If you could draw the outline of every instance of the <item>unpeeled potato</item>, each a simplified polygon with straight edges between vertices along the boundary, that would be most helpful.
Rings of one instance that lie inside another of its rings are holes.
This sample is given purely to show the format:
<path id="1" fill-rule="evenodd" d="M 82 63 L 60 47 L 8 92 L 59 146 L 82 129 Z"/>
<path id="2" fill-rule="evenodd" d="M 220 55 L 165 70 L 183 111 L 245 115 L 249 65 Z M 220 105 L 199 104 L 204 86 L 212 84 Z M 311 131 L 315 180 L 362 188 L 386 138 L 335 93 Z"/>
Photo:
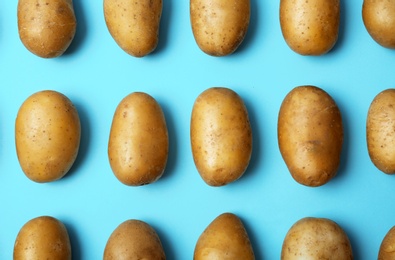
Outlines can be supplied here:
<path id="1" fill-rule="evenodd" d="M 383 239 L 379 249 L 378 260 L 394 260 L 395 258 L 395 226 L 389 230 Z"/>

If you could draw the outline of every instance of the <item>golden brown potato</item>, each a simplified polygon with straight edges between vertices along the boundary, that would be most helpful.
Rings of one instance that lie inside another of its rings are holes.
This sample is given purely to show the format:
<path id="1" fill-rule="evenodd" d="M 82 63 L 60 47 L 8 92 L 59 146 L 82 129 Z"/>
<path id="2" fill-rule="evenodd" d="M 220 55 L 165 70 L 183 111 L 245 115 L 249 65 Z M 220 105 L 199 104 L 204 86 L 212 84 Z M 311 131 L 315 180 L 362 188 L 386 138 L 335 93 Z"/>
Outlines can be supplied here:
<path id="1" fill-rule="evenodd" d="M 297 182 L 307 186 L 319 186 L 328 182 L 331 178 L 335 176 L 339 167 L 343 140 L 343 129 L 340 111 L 335 102 L 326 92 L 321 89 L 314 86 L 301 86 L 293 89 L 285 98 L 281 106 L 278 118 L 278 141 L 281 154 L 292 176 Z"/>
<path id="2" fill-rule="evenodd" d="M 383 239 L 382 243 L 381 243 L 378 256 L 378 260 L 394 260 L 395 258 L 395 226 L 388 231 L 388 232 Z"/>
<path id="3" fill-rule="evenodd" d="M 198 171 L 205 182 L 212 186 L 220 186 L 225 185 L 238 179 L 243 175 L 250 161 L 252 150 L 252 133 L 247 110 L 240 96 L 231 89 L 219 87 L 215 87 L 206 90 L 198 96 L 194 104 L 192 112 L 190 133 L 193 158 Z"/>
<path id="4" fill-rule="evenodd" d="M 338 38 L 340 19 L 340 0 L 315 0 L 311 1 L 301 0 L 280 0 L 280 23 L 283 36 L 289 47 L 294 51 L 302 55 L 323 55 L 332 49 Z"/>
<path id="5" fill-rule="evenodd" d="M 48 216 L 41 216 L 28 221 L 20 230 L 17 236 L 14 247 L 13 256 L 14 260 L 46 259 L 67 260 L 72 260 L 72 255 L 70 241 L 67 230 L 63 223 L 55 218 Z"/>
<path id="6" fill-rule="evenodd" d="M 235 214 L 229 213 L 223 213 L 211 222 L 198 239 L 194 252 L 194 260 L 211 260 L 213 259 L 230 260 L 240 259 L 245 260 L 253 260 L 255 257 L 249 237 L 245 228 L 242 222 Z"/>
<path id="7" fill-rule="evenodd" d="M 134 220 L 128 220 L 120 224 L 113 232 L 109 238 L 104 251 L 103 260 L 124 259 L 146 259 L 165 260 L 166 258 L 160 239 L 155 230 L 148 224 L 142 221 L 132 219 Z"/>
<path id="8" fill-rule="evenodd" d="M 72 0 L 18 0 L 18 7 L 17 11 L 18 21 L 18 29 L 20 38 L 25 47 L 31 52 L 40 57 L 45 58 L 52 58 L 62 55 L 70 45 L 75 35 L 77 23 L 74 12 Z"/>
<path id="9" fill-rule="evenodd" d="M 159 39 L 160 20 L 162 13 L 162 0 L 104 0 L 104 14 L 107 27 L 111 35 L 118 45 L 127 53 L 136 57 L 142 57 L 152 52 L 156 49 Z"/>
<path id="10" fill-rule="evenodd" d="M 35 93 L 26 99 L 19 109 L 16 120 L 15 127 L 15 138 L 17 154 L 22 170 L 29 179 L 40 183 L 54 181 L 63 177 L 69 170 L 73 164 L 77 156 L 80 143 L 81 129 L 79 117 L 77 110 L 70 100 L 64 95 L 55 91 L 48 90 Z"/>
<path id="11" fill-rule="evenodd" d="M 160 178 L 164 172 L 168 156 L 169 143 L 168 132 L 164 115 L 160 106 L 150 95 L 140 92 L 134 92 L 123 99 L 118 106 L 115 112 L 111 128 L 108 146 L 108 154 L 111 167 L 116 177 L 123 183 L 127 185 L 136 186 L 147 184 L 154 182 Z"/>
<path id="12" fill-rule="evenodd" d="M 234 52 L 242 42 L 247 32 L 250 20 L 250 0 L 190 0 L 190 18 L 194 37 L 200 49 L 207 54 L 214 56 L 223 56 L 228 55 Z"/>

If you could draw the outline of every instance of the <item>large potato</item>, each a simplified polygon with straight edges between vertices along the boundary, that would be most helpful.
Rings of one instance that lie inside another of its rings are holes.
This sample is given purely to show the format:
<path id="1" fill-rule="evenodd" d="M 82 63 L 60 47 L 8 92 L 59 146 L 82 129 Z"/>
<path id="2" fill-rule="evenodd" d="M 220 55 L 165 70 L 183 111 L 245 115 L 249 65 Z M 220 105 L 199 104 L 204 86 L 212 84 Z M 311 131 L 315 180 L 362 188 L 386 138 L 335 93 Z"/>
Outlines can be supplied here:
<path id="1" fill-rule="evenodd" d="M 389 230 L 383 239 L 379 249 L 378 260 L 394 260 L 395 258 L 395 226 Z"/>
<path id="2" fill-rule="evenodd" d="M 250 20 L 250 0 L 190 0 L 190 18 L 194 37 L 200 49 L 207 54 L 214 56 L 224 56 L 234 52 L 242 42 L 247 32 Z"/>
<path id="3" fill-rule="evenodd" d="M 70 100 L 64 95 L 55 91 L 48 90 L 35 93 L 26 99 L 19 109 L 16 120 L 15 127 L 15 139 L 17 154 L 22 170 L 29 179 L 40 183 L 53 181 L 62 178 L 69 170 L 73 164 L 78 154 L 81 133 L 81 129 L 79 117 L 77 110 Z"/>
<path id="4" fill-rule="evenodd" d="M 319 88 L 312 86 L 300 86 L 293 89 L 285 98 L 281 106 L 278 118 L 278 141 L 281 154 L 293 178 L 299 183 L 309 186 L 319 186 L 328 182 L 331 178 L 335 176 L 339 166 L 343 141 L 343 130 L 341 114 L 335 102 L 326 92 Z"/>
<path id="5" fill-rule="evenodd" d="M 294 51 L 302 55 L 321 55 L 330 51 L 335 44 L 338 38 L 340 19 L 340 0 L 312 0 L 308 1 L 304 0 L 280 0 L 280 23 L 283 36 L 289 47 Z"/>
<path id="6" fill-rule="evenodd" d="M 150 53 L 156 49 L 159 39 L 160 20 L 162 13 L 162 0 L 104 0 L 104 14 L 107 27 L 111 35 L 118 45 L 127 53 L 136 57 L 142 57 Z"/>
<path id="7" fill-rule="evenodd" d="M 38 56 L 45 58 L 52 58 L 62 55 L 70 45 L 75 35 L 77 23 L 74 12 L 72 0 L 18 0 L 17 16 L 18 18 L 18 29 L 20 38 L 25 47 L 31 52 Z"/>
<path id="8" fill-rule="evenodd" d="M 241 177 L 244 173 L 250 161 L 252 150 L 252 133 L 247 110 L 240 96 L 231 89 L 219 87 L 215 87 L 206 90 L 198 96 L 194 104 L 191 117 L 191 124 L 190 133 L 193 158 L 198 171 L 205 182 L 212 186 L 222 186 L 234 181 Z"/>

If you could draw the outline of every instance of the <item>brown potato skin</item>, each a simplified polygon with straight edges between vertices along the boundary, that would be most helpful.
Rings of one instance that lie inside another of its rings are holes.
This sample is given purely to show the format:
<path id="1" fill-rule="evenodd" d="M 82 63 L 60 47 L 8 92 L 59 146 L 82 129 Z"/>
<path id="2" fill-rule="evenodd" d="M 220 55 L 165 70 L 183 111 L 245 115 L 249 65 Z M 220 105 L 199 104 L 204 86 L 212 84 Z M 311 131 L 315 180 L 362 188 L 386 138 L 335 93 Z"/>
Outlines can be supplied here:
<path id="1" fill-rule="evenodd" d="M 66 228 L 63 223 L 55 218 L 48 216 L 40 216 L 29 221 L 21 228 L 17 236 L 14 247 L 13 256 L 14 260 L 43 259 L 72 260 L 72 255 L 71 246 L 69 236 Z"/>
<path id="2" fill-rule="evenodd" d="M 130 259 L 148 259 L 165 260 L 166 258 L 160 239 L 155 230 L 148 224 L 139 220 L 131 219 L 122 223 L 113 231 L 108 240 L 104 251 L 103 260 Z"/>
<path id="3" fill-rule="evenodd" d="M 147 55 L 155 50 L 159 41 L 159 37 L 160 21 L 162 13 L 162 0 L 104 0 L 104 14 L 107 27 L 111 35 L 118 45 L 127 53 L 135 57 L 142 57 Z"/>
<path id="4" fill-rule="evenodd" d="M 36 55 L 43 58 L 53 58 L 62 55 L 67 49 L 71 43 L 75 35 L 77 24 L 76 18 L 74 12 L 72 0 L 18 0 L 17 16 L 18 18 L 18 30 L 20 38 L 25 47 L 31 52 Z"/>
<path id="5" fill-rule="evenodd" d="M 340 0 L 315 0 L 311 1 L 301 0 L 280 0 L 280 23 L 283 36 L 286 42 L 291 49 L 297 53 L 303 55 L 311 55 L 315 56 L 322 55 L 330 51 L 337 41 L 339 32 L 340 18 Z"/>
<path id="6" fill-rule="evenodd" d="M 200 49 L 207 54 L 214 56 L 225 56 L 231 54 L 237 49 L 244 39 L 247 32 L 250 20 L 250 0 L 190 0 L 190 18 L 194 37 Z"/>
<path id="7" fill-rule="evenodd" d="M 191 124 L 190 133 L 193 158 L 198 171 L 204 181 L 211 186 L 223 186 L 238 179 L 243 175 L 247 168 L 252 154 L 252 132 L 249 120 L 248 113 L 243 101 L 237 93 L 227 88 L 219 87 L 215 87 L 206 90 L 199 95 L 194 104 L 191 117 Z"/>
<path id="8" fill-rule="evenodd" d="M 28 178 L 36 182 L 41 183 L 54 181 L 63 177 L 69 170 L 72 166 L 77 156 L 79 148 L 81 135 L 81 128 L 79 116 L 77 110 L 70 100 L 64 95 L 58 92 L 50 90 L 46 90 L 35 93 L 26 99 L 21 106 L 18 112 L 15 124 L 15 141 L 17 154 L 20 165 L 23 171 Z"/>
<path id="9" fill-rule="evenodd" d="M 391 260 L 395 259 L 395 249 L 394 251 L 395 245 L 395 226 L 389 230 L 383 239 L 379 249 L 378 258 L 378 260 Z"/>
<path id="10" fill-rule="evenodd" d="M 213 220 L 200 236 L 196 244 L 194 252 L 194 260 L 207 260 L 216 259 L 231 260 L 235 259 L 254 260 L 255 256 L 253 250 L 248 234 L 241 220 L 233 213 L 223 213 Z"/>
<path id="11" fill-rule="evenodd" d="M 306 217 L 296 222 L 287 233 L 282 246 L 281 256 L 281 260 L 312 259 L 325 259 L 342 260 L 353 259 L 352 247 L 347 235 L 341 227 L 334 221 L 324 218 Z"/>
<path id="12" fill-rule="evenodd" d="M 335 176 L 339 167 L 343 140 L 343 129 L 340 111 L 335 102 L 326 92 L 319 88 L 314 86 L 299 86 L 290 91 L 283 101 L 279 112 L 278 123 L 278 141 L 281 154 L 293 178 L 299 183 L 310 187 L 320 186 L 326 183 Z"/>

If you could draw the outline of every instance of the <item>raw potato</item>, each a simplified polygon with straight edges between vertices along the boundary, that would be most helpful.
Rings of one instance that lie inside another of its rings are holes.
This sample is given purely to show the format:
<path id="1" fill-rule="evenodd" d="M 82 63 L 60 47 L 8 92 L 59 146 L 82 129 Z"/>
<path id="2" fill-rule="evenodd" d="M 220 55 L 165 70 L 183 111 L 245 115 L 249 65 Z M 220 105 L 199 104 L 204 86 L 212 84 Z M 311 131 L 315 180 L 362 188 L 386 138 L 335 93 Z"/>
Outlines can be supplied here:
<path id="1" fill-rule="evenodd" d="M 127 53 L 136 57 L 142 57 L 154 51 L 158 45 L 159 37 L 160 21 L 162 13 L 162 0 L 104 0 L 104 14 L 107 27 L 111 35 L 118 45 Z"/>
<path id="2" fill-rule="evenodd" d="M 192 112 L 190 133 L 193 158 L 198 171 L 203 179 L 208 185 L 215 186 L 220 186 L 225 185 L 238 179 L 243 175 L 248 166 L 251 157 L 252 149 L 252 133 L 247 110 L 240 96 L 232 90 L 220 87 L 215 87 L 206 90 L 198 96 L 194 104 Z"/>
<path id="3" fill-rule="evenodd" d="M 118 106 L 114 115 L 110 133 L 108 148 L 108 154 L 111 167 L 116 177 L 123 183 L 127 185 L 136 186 L 147 184 L 154 182 L 160 178 L 164 172 L 168 156 L 169 143 L 168 132 L 164 115 L 160 106 L 150 95 L 140 92 L 134 92 L 123 99 Z"/>
<path id="4" fill-rule="evenodd" d="M 64 260 L 72 260 L 72 255 L 70 241 L 67 230 L 63 223 L 55 218 L 48 216 L 41 216 L 28 221 L 21 229 L 18 234 L 15 242 L 13 254 L 13 260 L 49 259 Z"/>
<path id="5" fill-rule="evenodd" d="M 378 256 L 378 260 L 391 260 L 395 259 L 395 226 L 388 231 L 388 232 L 383 239 L 382 243 L 381 243 Z"/>
<path id="6" fill-rule="evenodd" d="M 18 7 L 17 11 L 18 21 L 18 29 L 20 38 L 25 47 L 31 52 L 40 57 L 45 58 L 51 58 L 60 56 L 64 53 L 71 43 L 75 35 L 77 23 L 74 12 L 72 0 L 18 0 Z"/>
<path id="7" fill-rule="evenodd" d="M 128 220 L 120 224 L 113 232 L 109 238 L 104 251 L 103 260 L 128 259 L 146 259 L 165 260 L 166 257 L 159 237 L 153 228 L 148 224 L 142 221 L 132 219 L 134 220 Z"/>
<path id="8" fill-rule="evenodd" d="M 206 53 L 213 56 L 225 56 L 234 52 L 242 42 L 247 32 L 250 20 L 250 0 L 190 0 L 190 16 L 193 34 L 198 45 L 201 50 Z"/>
<path id="9" fill-rule="evenodd" d="M 394 174 L 395 172 L 395 130 L 395 89 L 387 89 L 378 94 L 371 103 L 368 113 L 366 127 L 367 143 L 369 155 L 372 161 L 377 168 L 383 172 L 389 174 Z"/>
<path id="10" fill-rule="evenodd" d="M 339 167 L 343 140 L 343 129 L 340 111 L 335 102 L 326 92 L 319 88 L 312 86 L 301 86 L 293 89 L 285 98 L 281 106 L 278 119 L 278 139 L 280 152 L 293 178 L 299 183 L 308 186 L 319 186 L 326 183 L 335 176 Z"/>
<path id="11" fill-rule="evenodd" d="M 245 260 L 254 260 L 255 256 L 253 250 L 248 234 L 241 220 L 235 215 L 231 213 L 223 213 L 215 219 L 210 224 L 204 231 L 199 238 L 196 245 L 194 253 L 194 260 L 211 260 L 213 259 L 230 260 L 240 259 Z"/>
<path id="12" fill-rule="evenodd" d="M 313 259 L 342 260 L 353 259 L 352 247 L 346 233 L 344 231 L 338 224 L 331 220 L 324 218 L 319 218 L 307 217 L 296 222 L 287 233 L 283 243 L 281 255 L 281 260 L 293 260 L 300 259 L 298 260 Z"/>
<path id="13" fill-rule="evenodd" d="M 337 41 L 338 37 L 340 21 L 340 0 L 312 0 L 308 1 L 304 0 L 280 0 L 280 23 L 283 36 L 286 42 L 291 49 L 297 53 L 303 55 L 322 55 L 330 51 Z"/>
<path id="14" fill-rule="evenodd" d="M 377 43 L 386 48 L 395 49 L 395 1 L 389 0 L 364 0 L 362 10 L 362 16 L 364 24 L 367 30 L 370 35 Z"/>
<path id="15" fill-rule="evenodd" d="M 72 166 L 77 156 L 80 143 L 81 129 L 79 117 L 77 110 L 70 100 L 64 95 L 55 91 L 48 90 L 38 92 L 27 98 L 21 106 L 18 112 L 15 125 L 15 138 L 17 154 L 22 170 L 29 179 L 40 183 L 54 181 L 63 177 L 69 170 Z"/>

